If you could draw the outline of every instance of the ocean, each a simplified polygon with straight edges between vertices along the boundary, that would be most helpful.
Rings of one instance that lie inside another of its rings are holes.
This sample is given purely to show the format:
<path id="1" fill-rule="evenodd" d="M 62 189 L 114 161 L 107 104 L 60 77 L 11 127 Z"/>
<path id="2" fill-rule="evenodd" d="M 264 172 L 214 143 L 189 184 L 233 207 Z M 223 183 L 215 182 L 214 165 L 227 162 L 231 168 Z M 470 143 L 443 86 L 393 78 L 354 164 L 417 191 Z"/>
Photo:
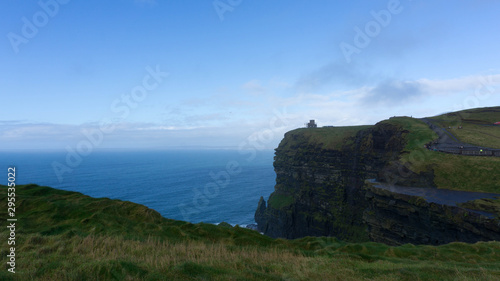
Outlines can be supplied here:
<path id="1" fill-rule="evenodd" d="M 258 151 L 254 154 L 235 150 L 180 150 L 176 151 L 95 151 L 77 161 L 71 158 L 67 161 L 68 152 L 0 152 L 0 161 L 4 167 L 5 177 L 3 185 L 7 185 L 7 167 L 16 166 L 16 185 L 33 183 L 70 191 L 76 191 L 96 198 L 103 197 L 130 201 L 144 205 L 157 211 L 167 218 L 192 222 L 219 223 L 223 221 L 244 226 L 254 223 L 254 215 L 260 196 L 264 196 L 266 200 L 274 188 L 276 177 L 273 168 L 274 151 L 270 150 Z M 61 164 L 56 172 L 53 167 L 54 162 Z"/>

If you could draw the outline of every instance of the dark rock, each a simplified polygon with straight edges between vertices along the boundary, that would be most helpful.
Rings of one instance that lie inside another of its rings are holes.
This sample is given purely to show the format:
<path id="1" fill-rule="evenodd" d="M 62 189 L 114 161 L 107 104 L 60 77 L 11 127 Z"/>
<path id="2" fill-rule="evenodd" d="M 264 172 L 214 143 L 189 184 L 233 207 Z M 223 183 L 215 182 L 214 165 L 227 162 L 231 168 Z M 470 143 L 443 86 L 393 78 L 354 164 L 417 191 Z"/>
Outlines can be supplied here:
<path id="1" fill-rule="evenodd" d="M 405 144 L 400 136 L 405 133 L 396 126 L 385 124 L 380 124 L 375 127 L 360 131 L 354 136 L 350 138 L 340 150 L 325 149 L 322 143 L 311 142 L 298 132 L 288 132 L 276 151 L 274 165 L 277 176 L 275 191 L 270 197 L 267 207 L 262 197 L 259 202 L 255 217 L 259 230 L 272 237 L 295 238 L 307 236 L 335 236 L 341 239 L 356 241 L 365 241 L 369 239 L 365 224 L 362 219 L 364 209 L 368 207 L 362 187 L 366 178 L 376 178 L 387 162 L 396 158 Z M 292 203 L 285 206 L 273 203 L 281 201 L 277 198 L 290 198 Z"/>
<path id="2" fill-rule="evenodd" d="M 406 144 L 406 136 L 408 132 L 397 126 L 387 123 L 379 123 L 372 127 L 358 131 L 354 136 L 346 138 L 341 149 L 332 149 L 321 142 L 309 137 L 301 130 L 288 132 L 276 150 L 274 166 L 277 177 L 275 189 L 267 203 L 261 196 L 255 214 L 258 230 L 269 236 L 293 239 L 308 236 L 334 236 L 345 241 L 373 241 L 396 245 L 405 243 L 422 244 L 441 244 L 453 241 L 475 242 L 495 239 L 500 240 L 498 222 L 487 220 L 463 209 L 428 203 L 422 198 L 403 195 L 395 195 L 383 190 L 375 192 L 365 185 L 365 179 L 376 179 L 381 182 L 406 186 L 435 187 L 432 166 L 417 175 L 398 161 Z M 319 132 L 319 129 L 307 132 Z"/>
<path id="3" fill-rule="evenodd" d="M 500 225 L 498 219 L 490 219 L 462 208 L 433 203 L 428 203 L 421 197 L 400 194 L 373 187 L 367 186 L 365 190 L 369 195 L 369 206 L 366 210 L 363 217 L 368 226 L 369 237 L 372 241 L 381 242 L 391 245 L 399 245 L 403 243 L 439 245 L 457 241 L 472 243 L 483 241 L 500 240 Z"/>
<path id="4" fill-rule="evenodd" d="M 250 224 L 246 226 L 247 229 L 256 230 L 257 231 L 258 230 L 257 225 L 258 224 Z"/>

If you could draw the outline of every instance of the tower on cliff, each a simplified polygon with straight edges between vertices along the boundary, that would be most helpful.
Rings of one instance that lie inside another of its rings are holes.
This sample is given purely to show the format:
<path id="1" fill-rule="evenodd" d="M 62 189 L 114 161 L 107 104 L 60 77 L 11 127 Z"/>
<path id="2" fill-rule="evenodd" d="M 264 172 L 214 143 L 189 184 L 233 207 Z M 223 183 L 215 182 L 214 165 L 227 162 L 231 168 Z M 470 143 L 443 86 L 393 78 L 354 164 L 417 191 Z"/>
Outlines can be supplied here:
<path id="1" fill-rule="evenodd" d="M 310 120 L 310 122 L 308 123 L 306 123 L 306 127 L 309 128 L 317 128 L 317 123 L 316 125 L 315 120 Z"/>

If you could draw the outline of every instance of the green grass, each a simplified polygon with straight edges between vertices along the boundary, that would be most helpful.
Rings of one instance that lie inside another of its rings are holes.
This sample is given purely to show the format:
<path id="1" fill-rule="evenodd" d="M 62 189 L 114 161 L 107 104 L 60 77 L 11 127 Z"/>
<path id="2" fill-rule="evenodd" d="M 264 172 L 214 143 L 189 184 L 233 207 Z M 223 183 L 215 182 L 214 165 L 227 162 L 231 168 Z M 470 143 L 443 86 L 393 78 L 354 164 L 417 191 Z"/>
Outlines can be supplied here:
<path id="1" fill-rule="evenodd" d="M 479 199 L 463 203 L 457 204 L 461 207 L 470 209 L 482 211 L 496 215 L 496 217 L 500 217 L 500 197 L 495 198 L 497 199 Z"/>
<path id="2" fill-rule="evenodd" d="M 429 126 L 422 121 L 414 118 L 406 117 L 394 117 L 387 120 L 381 122 L 383 123 L 387 123 L 399 126 L 408 131 L 407 141 L 408 141 L 404 151 L 410 152 L 419 151 L 423 148 L 425 144 L 434 139 L 437 139 L 437 134 L 429 128 Z M 405 156 L 406 159 L 411 159 L 410 155 Z"/>
<path id="3" fill-rule="evenodd" d="M 357 126 L 335 127 L 307 128 L 302 128 L 291 131 L 286 134 L 290 137 L 283 138 L 283 143 L 279 144 L 282 149 L 294 149 L 301 145 L 307 144 L 320 146 L 324 149 L 333 150 L 340 150 L 345 143 L 346 139 L 355 136 L 360 130 L 373 127 L 369 125 L 364 126 Z"/>
<path id="4" fill-rule="evenodd" d="M 134 203 L 101 198 L 95 199 L 78 193 L 31 185 L 16 187 L 16 216 L 19 226 L 16 230 L 16 274 L 8 273 L 5 265 L 0 272 L 0 280 L 498 280 L 500 276 L 500 242 L 485 242 L 473 244 L 454 243 L 437 247 L 407 245 L 392 247 L 377 243 L 346 243 L 333 238 L 322 237 L 318 238 L 308 237 L 294 240 L 272 239 L 254 231 L 237 227 L 220 227 L 209 224 L 194 224 L 162 218 L 156 211 Z M 7 202 L 6 187 L 0 187 L 0 202 Z M 9 234 L 3 227 L 0 231 L 0 241 L 6 241 Z M 4 258 L 8 253 L 5 243 L 0 253 Z M 6 217 L 6 208 L 0 208 L 1 217 Z"/>
<path id="5" fill-rule="evenodd" d="M 407 117 L 398 117 L 383 121 L 399 126 L 403 129 L 409 131 L 406 136 L 407 144 L 401 155 L 400 161 L 405 164 L 413 171 L 417 173 L 430 170 L 434 171 L 435 177 L 434 182 L 437 187 L 446 189 L 500 193 L 500 172 L 500 157 L 479 157 L 455 155 L 438 152 L 430 151 L 424 148 L 424 144 L 437 139 L 437 135 L 424 123 L 420 120 Z"/>
<path id="6" fill-rule="evenodd" d="M 0 280 L 413 280 L 500 280 L 500 242 L 482 242 L 474 244 L 456 243 L 440 246 L 421 246 L 407 245 L 392 247 L 378 243 L 349 243 L 326 237 L 308 237 L 294 240 L 272 239 L 255 231 L 226 225 L 195 224 L 163 218 L 159 213 L 144 206 L 124 201 L 89 197 L 82 194 L 33 185 L 16 187 L 16 274 L 8 273 L 6 263 L 0 273 Z M 496 192 L 500 192 L 500 158 L 459 156 L 429 151 L 422 145 L 438 137 L 423 122 L 406 116 L 384 120 L 407 131 L 404 136 L 408 142 L 399 159 L 415 172 L 434 170 L 435 184 L 441 188 Z M 361 130 L 372 126 L 309 128 L 290 131 L 282 146 L 291 150 L 307 145 L 333 150 L 340 150 L 348 139 Z M 497 108 L 457 113 L 464 127 L 459 138 L 473 140 L 469 130 L 480 130 L 488 127 L 476 127 L 485 122 L 496 122 Z M 466 203 L 468 208 L 498 213 L 499 200 L 484 199 Z M 288 207 L 294 198 L 276 193 L 269 200 L 269 204 L 276 208 Z M 4 227 L 0 230 L 0 241 L 4 241 L 0 254 L 5 258 L 8 253 L 7 240 L 9 230 Z M 0 186 L 0 202 L 7 202 L 6 186 Z M 494 138 L 481 137 L 476 144 L 488 146 Z M 450 116 L 437 118 L 441 125 L 453 124 Z M 7 218 L 6 208 L 0 208 L 0 217 Z M 486 133 L 497 136 L 495 132 L 489 131 L 475 134 L 480 137 Z"/>
<path id="7" fill-rule="evenodd" d="M 439 125 L 445 128 L 452 127 L 449 131 L 457 137 L 460 141 L 480 146 L 500 149 L 500 126 L 489 126 L 500 121 L 500 107 L 491 107 L 487 108 L 482 108 L 466 110 L 441 115 L 431 118 L 437 121 Z M 458 129 L 458 126 L 462 126 L 462 129 Z"/>
<path id="8" fill-rule="evenodd" d="M 454 155 L 426 150 L 423 145 L 438 138 L 437 134 L 433 131 L 423 122 L 417 119 L 408 117 L 393 117 L 380 123 L 388 123 L 398 126 L 407 133 L 403 134 L 408 142 L 401 154 L 399 161 L 416 174 L 427 171 L 433 171 L 435 176 L 434 181 L 435 186 L 439 188 L 458 190 L 500 193 L 500 172 L 500 157 L 477 157 Z M 280 149 L 297 152 L 309 146 L 318 147 L 327 150 L 341 150 L 344 145 L 349 144 L 349 140 L 360 131 L 374 126 L 354 126 L 352 127 L 342 127 L 302 128 L 288 132 L 280 145 Z M 482 126 L 477 124 L 490 124 L 499 118 L 500 107 L 493 107 L 458 112 L 432 117 L 442 126 L 452 125 L 457 126 L 456 120 L 466 120 L 461 123 L 465 128 L 461 130 L 451 130 L 452 133 L 460 132 L 467 133 L 469 126 L 474 126 L 478 130 L 489 130 L 488 134 L 494 135 L 500 128 L 493 126 Z M 492 147 L 500 147 L 500 140 L 490 136 L 475 133 L 468 137 L 461 140 L 481 145 Z"/>
<path id="9" fill-rule="evenodd" d="M 271 206 L 276 209 L 281 209 L 290 205 L 295 201 L 293 197 L 287 194 L 282 194 L 274 192 L 275 193 L 272 193 L 268 201 L 269 206 Z"/>

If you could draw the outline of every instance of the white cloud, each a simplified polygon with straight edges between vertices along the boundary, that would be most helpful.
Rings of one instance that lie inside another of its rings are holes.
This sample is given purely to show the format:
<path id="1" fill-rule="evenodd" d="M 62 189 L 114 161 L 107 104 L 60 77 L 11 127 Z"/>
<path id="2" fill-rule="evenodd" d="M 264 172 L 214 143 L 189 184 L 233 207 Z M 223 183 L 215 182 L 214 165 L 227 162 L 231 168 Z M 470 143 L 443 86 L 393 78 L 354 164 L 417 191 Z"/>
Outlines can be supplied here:
<path id="1" fill-rule="evenodd" d="M 459 110 L 472 107 L 481 107 L 498 105 L 494 102 L 499 99 L 500 74 L 489 74 L 487 75 L 474 75 L 452 79 L 434 80 L 427 79 L 409 80 L 386 80 L 374 86 L 365 86 L 342 91 L 335 90 L 330 93 L 320 95 L 310 91 L 306 93 L 299 93 L 290 97 L 273 97 L 274 104 L 286 104 L 290 111 L 301 115 L 305 119 L 316 119 L 320 125 L 333 125 L 337 126 L 346 125 L 372 124 L 395 115 L 417 116 L 421 117 L 435 115 L 447 111 Z"/>
<path id="2" fill-rule="evenodd" d="M 414 98 L 422 95 L 424 92 L 423 86 L 419 82 L 415 81 L 405 81 L 394 80 L 390 81 L 385 81 L 370 89 L 365 95 L 362 99 L 361 102 L 368 105 L 389 105 L 393 106 L 399 104 L 410 101 Z"/>
<path id="3" fill-rule="evenodd" d="M 261 85 L 260 81 L 256 80 L 251 80 L 242 85 L 242 88 L 248 91 L 248 93 L 252 94 L 253 95 L 260 95 L 265 93 L 266 91 L 266 89 Z"/>
<path id="4" fill-rule="evenodd" d="M 425 87 L 427 91 L 433 94 L 453 94 L 458 92 L 467 91 L 472 91 L 483 88 L 489 91 L 495 91 L 496 87 L 500 86 L 500 74 L 491 74 L 487 75 L 474 75 L 465 77 L 443 80 L 439 80 L 421 79 L 416 81 Z"/>
<path id="5" fill-rule="evenodd" d="M 294 86 L 297 92 L 306 92 L 317 91 L 329 85 L 331 86 L 335 83 L 338 85 L 356 86 L 365 84 L 371 79 L 373 75 L 369 74 L 369 69 L 365 66 L 362 67 L 353 62 L 349 64 L 345 63 L 342 59 L 338 61 L 332 62 L 322 66 L 300 77 L 296 82 Z"/>
<path id="6" fill-rule="evenodd" d="M 358 97 L 361 104 L 372 105 L 378 105 L 395 106 L 410 102 L 414 102 L 421 98 L 426 98 L 438 96 L 452 96 L 462 98 L 463 95 L 473 96 L 477 96 L 481 98 L 497 93 L 500 85 L 500 74 L 494 74 L 490 75 L 475 75 L 451 79 L 437 80 L 423 79 L 402 81 L 396 80 L 384 81 L 375 86 L 364 88 L 368 90 Z M 362 93 L 361 88 L 357 93 Z"/>
<path id="7" fill-rule="evenodd" d="M 251 136 L 257 136 L 277 124 L 281 127 L 273 132 L 272 139 L 265 143 L 266 148 L 273 148 L 279 143 L 285 131 L 300 127 L 310 119 L 314 119 L 322 126 L 328 125 L 339 126 L 372 124 L 395 115 L 431 116 L 444 112 L 468 108 L 498 105 L 500 98 L 497 91 L 500 84 L 500 73 L 499 74 L 474 75 L 452 79 L 434 80 L 429 79 L 407 80 L 387 80 L 374 86 L 366 86 L 344 90 L 335 90 L 325 94 L 318 94 L 313 91 L 291 93 L 293 89 L 275 87 L 268 83 L 261 83 L 253 79 L 244 85 L 248 88 L 266 92 L 266 95 L 249 96 L 245 95 L 215 95 L 202 101 L 193 100 L 166 108 L 164 116 L 155 122 L 115 122 L 115 130 L 104 137 L 103 148 L 124 147 L 144 147 L 217 146 L 236 147 Z M 0 121 L 0 142 L 5 148 L 14 147 L 18 148 L 40 146 L 64 150 L 67 145 L 74 145 L 85 137 L 81 130 L 99 130 L 98 122 L 76 125 L 39 123 L 14 120 L 12 121 Z M 286 122 L 276 122 L 276 115 L 287 115 Z"/>
<path id="8" fill-rule="evenodd" d="M 21 139 L 26 140 L 34 140 L 52 138 L 67 139 L 71 137 L 76 131 L 76 127 L 69 125 L 42 124 L 24 123 L 19 123 L 17 124 L 12 124 L 8 126 L 0 126 L 0 139 L 11 140 Z"/>

